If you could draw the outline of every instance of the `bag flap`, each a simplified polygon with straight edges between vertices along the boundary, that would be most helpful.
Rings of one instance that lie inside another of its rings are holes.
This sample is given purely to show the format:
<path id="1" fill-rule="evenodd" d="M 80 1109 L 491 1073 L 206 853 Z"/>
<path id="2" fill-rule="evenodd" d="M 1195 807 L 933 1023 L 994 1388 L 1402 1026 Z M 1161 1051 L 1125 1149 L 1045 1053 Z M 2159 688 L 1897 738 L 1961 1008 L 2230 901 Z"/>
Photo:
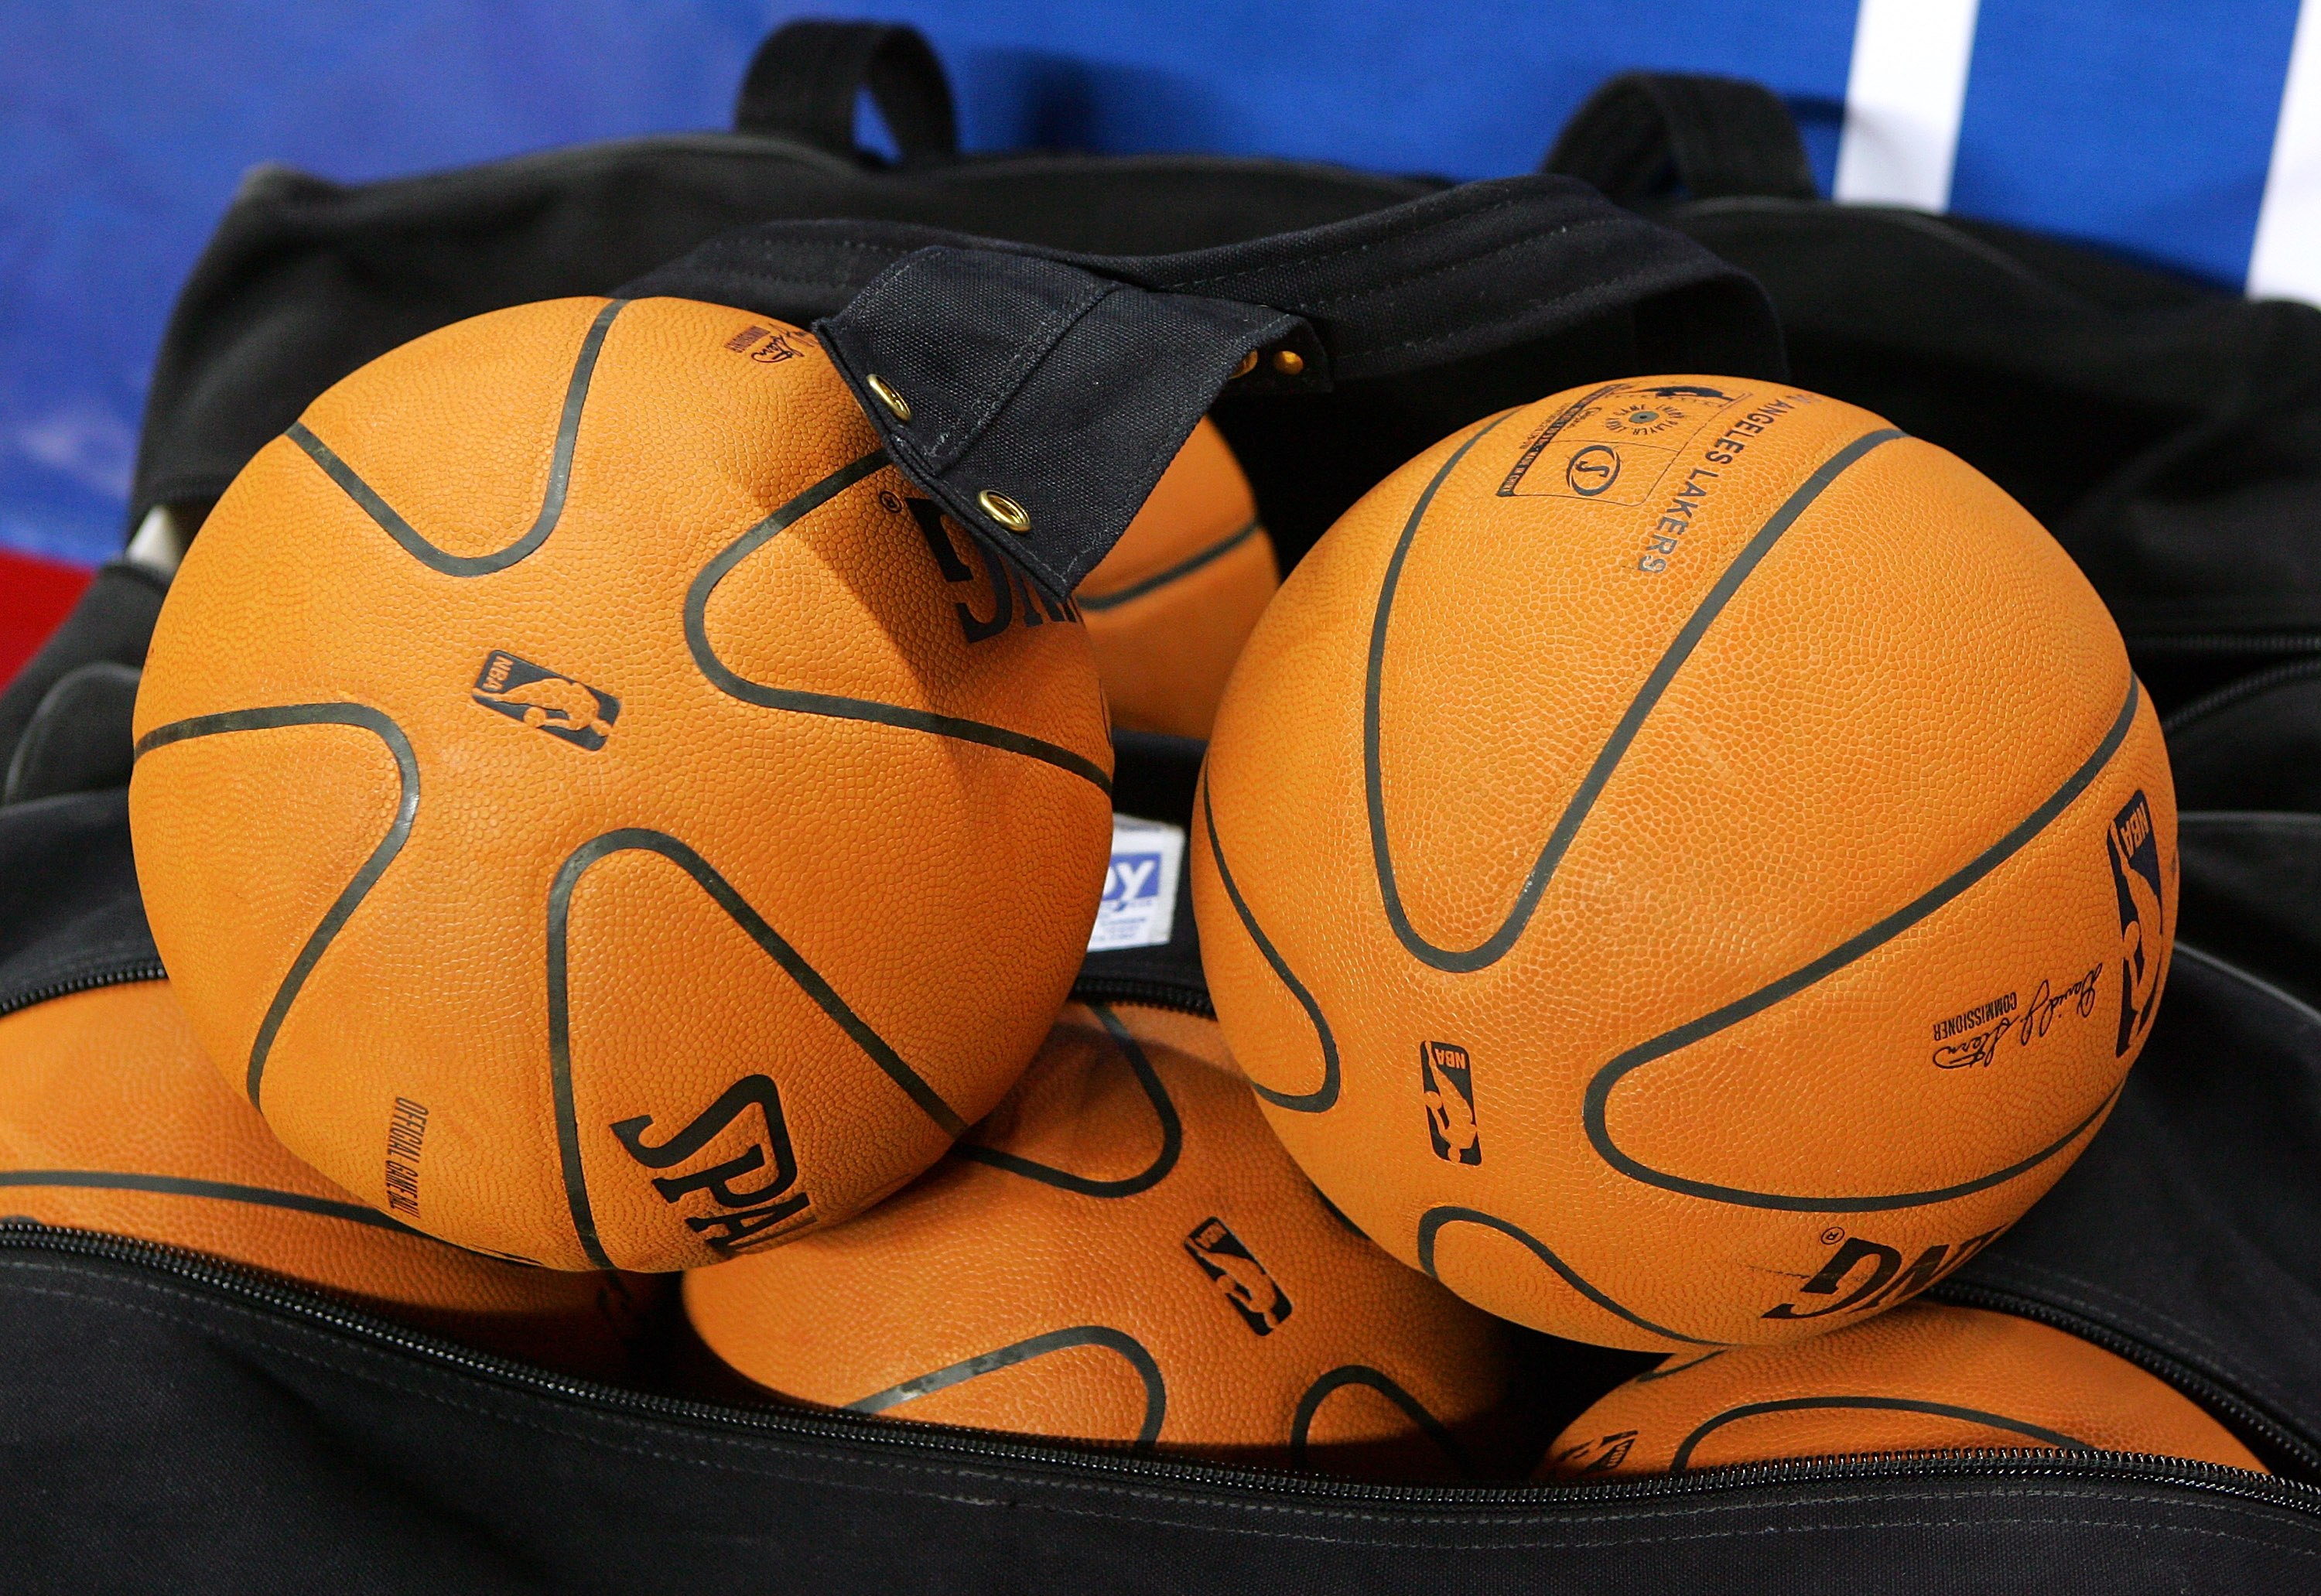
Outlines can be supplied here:
<path id="1" fill-rule="evenodd" d="M 1615 208 L 1570 179 L 1533 178 L 1469 185 L 1331 225 L 1173 256 L 1115 257 L 1072 254 L 895 225 L 782 223 L 733 233 L 625 287 L 623 295 L 675 295 L 798 321 L 807 312 L 900 468 L 948 507 L 960 524 L 1061 597 L 1108 551 L 1187 435 L 1230 380 L 1235 404 L 1218 421 L 1240 453 L 1278 547 L 1290 562 L 1379 473 L 1475 418 L 1590 377 L 1652 369 L 1779 376 L 1780 336 L 1754 283 L 1674 233 Z M 1027 527 L 997 523 L 980 496 L 992 491 L 1029 509 Z M 868 382 L 882 370 L 909 398 L 899 412 Z M 1236 425 L 1242 406 L 1283 410 L 1259 429 Z M 1570 341 L 1593 333 L 1608 342 L 1578 359 Z M 1316 476 L 1315 461 L 1341 459 L 1335 479 Z"/>

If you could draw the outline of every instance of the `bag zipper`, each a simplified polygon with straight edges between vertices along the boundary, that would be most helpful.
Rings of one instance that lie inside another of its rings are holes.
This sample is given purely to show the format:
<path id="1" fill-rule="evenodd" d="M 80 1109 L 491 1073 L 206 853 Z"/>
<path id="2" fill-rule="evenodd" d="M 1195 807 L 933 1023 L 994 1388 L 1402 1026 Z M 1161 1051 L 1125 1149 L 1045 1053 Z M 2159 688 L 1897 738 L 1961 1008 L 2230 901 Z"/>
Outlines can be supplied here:
<path id="1" fill-rule="evenodd" d="M 2321 1479 L 2321 1450 L 2300 1437 L 2216 1381 L 2178 1360 L 2094 1321 L 2014 1292 L 1984 1285 L 1946 1280 L 1929 1290 L 1926 1298 L 1957 1306 L 2001 1312 L 2049 1326 L 2096 1345 L 2148 1371 L 2224 1419 L 2244 1437 L 2262 1443 L 2259 1450 L 2271 1450 L 2274 1463 L 2290 1462 L 2304 1475 Z"/>
<path id="2" fill-rule="evenodd" d="M 2251 632 L 2173 634 L 2131 633 L 2125 638 L 2131 653 L 2174 655 L 2285 654 L 2321 652 L 2321 634 Z"/>
<path id="3" fill-rule="evenodd" d="M 1760 1484 L 1864 1477 L 1927 1477 L 1997 1471 L 2011 1475 L 2082 1476 L 2125 1469 L 2140 1482 L 2156 1477 L 2321 1512 L 2321 1490 L 2295 1481 L 2191 1460 L 2138 1454 L 2105 1454 L 2100 1464 L 2051 1452 L 1986 1450 L 1727 1465 L 1647 1480 L 1583 1485 L 1431 1487 L 1376 1485 L 1240 1466 L 1138 1457 L 1093 1443 L 1069 1449 L 1036 1442 L 978 1437 L 976 1432 L 906 1425 L 842 1412 L 741 1408 L 657 1395 L 578 1379 L 465 1347 L 342 1305 L 317 1292 L 246 1269 L 167 1245 L 0 1218 L 0 1248 L 23 1247 L 149 1267 L 339 1333 L 540 1394 L 616 1412 L 818 1440 L 866 1441 L 943 1454 L 1205 1484 L 1259 1485 L 1329 1499 L 1433 1505 L 1631 1500 Z M 2152 1372 L 2316 1477 L 2321 1477 L 2321 1452 L 2207 1375 L 2090 1320 L 1992 1288 L 1945 1281 L 1928 1293 L 1929 1299 L 2014 1314 L 2078 1336 Z M 1094 977 L 1074 984 L 1073 1000 L 1136 1004 L 1215 1017 L 1206 993 L 1187 984 L 1151 979 Z M 82 973 L 0 1000 L 0 1014 L 99 987 L 166 978 L 158 959 L 143 959 Z"/>
<path id="4" fill-rule="evenodd" d="M 96 969 L 13 993 L 0 994 L 0 1017 L 59 998 L 113 985 L 166 979 L 166 973 L 158 958 L 141 958 L 125 963 L 101 966 Z"/>
<path id="5" fill-rule="evenodd" d="M 1162 1009 L 1214 1019 L 1215 1008 L 1205 988 L 1159 979 L 1098 974 L 1085 975 L 1074 982 L 1070 1000 L 1082 1003 L 1125 1004 Z"/>
<path id="6" fill-rule="evenodd" d="M 29 1251 L 141 1267 L 286 1318 L 524 1392 L 608 1413 L 705 1428 L 1052 1471 L 1276 1500 L 1439 1509 L 1555 1510 L 1564 1506 L 1591 1509 L 1772 1486 L 1859 1480 L 2005 1478 L 2169 1485 L 2321 1515 L 2321 1489 L 2290 1479 L 2189 1460 L 2137 1454 L 2079 1455 L 1998 1449 L 1946 1454 L 1883 1454 L 1838 1459 L 1734 1464 L 1635 1481 L 1545 1485 L 1402 1486 L 1336 1480 L 1252 1466 L 1133 1455 L 1124 1448 L 1091 1444 L 1076 1446 L 906 1423 L 839 1411 L 728 1406 L 614 1387 L 475 1351 L 352 1309 L 305 1288 L 176 1248 L 22 1220 L 0 1220 L 0 1250 Z"/>
<path id="7" fill-rule="evenodd" d="M 2163 719 L 2163 732 L 2171 734 L 2242 700 L 2285 683 L 2321 673 L 2321 659 L 2301 659 L 2253 672 L 2187 703 Z M 2307 640 L 2321 649 L 2321 638 Z"/>

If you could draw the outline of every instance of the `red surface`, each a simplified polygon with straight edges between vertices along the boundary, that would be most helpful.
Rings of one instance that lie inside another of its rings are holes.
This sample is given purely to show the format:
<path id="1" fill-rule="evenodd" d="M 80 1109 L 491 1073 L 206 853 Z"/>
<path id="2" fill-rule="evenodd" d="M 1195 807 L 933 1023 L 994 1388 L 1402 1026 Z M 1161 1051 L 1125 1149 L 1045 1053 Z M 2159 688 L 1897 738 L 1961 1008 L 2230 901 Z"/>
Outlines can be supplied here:
<path id="1" fill-rule="evenodd" d="M 10 680 L 71 608 L 93 575 L 84 567 L 0 551 L 0 684 Z"/>

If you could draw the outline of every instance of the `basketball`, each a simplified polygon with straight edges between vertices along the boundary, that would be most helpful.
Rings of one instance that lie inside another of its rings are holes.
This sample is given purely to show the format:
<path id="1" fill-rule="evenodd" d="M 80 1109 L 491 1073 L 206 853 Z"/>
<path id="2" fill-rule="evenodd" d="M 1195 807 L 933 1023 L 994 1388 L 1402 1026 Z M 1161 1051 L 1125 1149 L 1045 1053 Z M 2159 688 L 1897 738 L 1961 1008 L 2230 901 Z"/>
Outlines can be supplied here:
<path id="1" fill-rule="evenodd" d="M 847 1227 L 687 1275 L 684 1300 L 705 1343 L 745 1376 L 792 1400 L 903 1418 L 1357 1473 L 1455 1478 L 1487 1467 L 1508 1355 L 1491 1320 L 1379 1252 L 1333 1215 L 1267 1131 L 1242 1081 L 1213 1067 L 1210 1023 L 1139 1008 L 1069 1008 L 1016 1090 L 934 1172 Z"/>
<path id="2" fill-rule="evenodd" d="M 2151 1453 L 2269 1473 L 2225 1427 L 2171 1386 L 2121 1357 L 2062 1330 L 2002 1313 L 1917 1302 L 1871 1322 L 1798 1345 L 1684 1354 L 1617 1388 L 1580 1416 L 1552 1445 L 1539 1476 L 1574 1482 L 1608 1476 L 1667 1473 L 1725 1464 L 1850 1454 L 1998 1449 Z"/>
<path id="3" fill-rule="evenodd" d="M 527 1268 L 461 1250 L 422 1236 L 327 1182 L 284 1150 L 255 1111 L 223 1081 L 196 1043 L 168 983 L 155 981 L 105 988 L 53 999 L 0 1018 L 0 1216 L 140 1238 L 210 1254 L 313 1286 L 378 1313 L 487 1349 L 581 1374 L 620 1376 L 657 1281 Z"/>
<path id="4" fill-rule="evenodd" d="M 1800 1338 L 1895 1305 L 1972 1257 L 2053 1183 L 2099 1127 L 2151 1026 L 2177 917 L 2175 810 L 2159 725 L 2105 607 L 2062 548 L 2007 496 L 1960 460 L 1843 402 L 1738 379 L 1673 375 L 1569 391 L 1469 426 L 1397 470 L 1346 513 L 1288 579 L 1252 635 L 1221 705 L 1190 844 L 1202 953 L 1226 1039 L 1290 1153 L 1334 1203 L 1379 1245 L 1497 1316 L 1578 1341 L 1659 1350 Z"/>
<path id="5" fill-rule="evenodd" d="M 1124 728 L 1206 738 L 1233 664 L 1279 583 L 1275 555 L 1245 476 L 1220 432 L 1205 417 L 1177 455 L 1118 543 L 1087 577 L 1075 594 L 1115 723 Z"/>
<path id="6" fill-rule="evenodd" d="M 155 936 L 205 1051 L 298 1157 L 404 1225 L 473 1248 L 555 1268 L 672 1270 L 840 1220 L 915 1175 L 1000 1099 L 1040 1044 L 1077 971 L 1106 867 L 1111 747 L 1084 628 L 942 516 L 887 463 L 875 433 L 812 336 L 727 307 L 651 298 L 541 302 L 460 322 L 387 353 L 332 388 L 242 470 L 203 528 L 164 605 L 139 698 L 131 810 L 140 880 Z"/>

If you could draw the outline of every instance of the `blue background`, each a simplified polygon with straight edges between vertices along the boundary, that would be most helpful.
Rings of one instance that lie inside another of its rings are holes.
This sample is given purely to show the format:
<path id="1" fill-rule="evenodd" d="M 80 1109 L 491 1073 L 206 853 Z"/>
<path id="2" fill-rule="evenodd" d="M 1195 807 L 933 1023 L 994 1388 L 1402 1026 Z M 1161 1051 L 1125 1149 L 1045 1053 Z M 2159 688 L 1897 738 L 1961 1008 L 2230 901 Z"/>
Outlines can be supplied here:
<path id="1" fill-rule="evenodd" d="M 1825 189 L 1832 174 L 1853 24 L 1852 0 L 1744 7 L 1724 0 L 1658 0 L 1652 5 L 1345 0 L 1229 5 L 1217 0 L 1108 0 L 1100 5 L 989 0 L 790 6 L 719 0 L 408 0 L 395 8 L 323 0 L 111 5 L 0 0 L 0 546 L 93 563 L 116 549 L 146 375 L 174 293 L 247 166 L 276 160 L 344 181 L 386 177 L 584 140 L 724 125 L 742 68 L 764 32 L 792 14 L 870 15 L 917 23 L 951 67 L 968 146 L 1270 153 L 1471 178 L 1532 169 L 1569 112 L 1607 74 L 1637 66 L 1725 71 L 1766 80 L 1802 113 Z M 2063 231 L 2237 286 L 2249 251 L 2295 20 L 2295 0 L 1983 0 L 1955 170 L 1953 210 Z"/>

